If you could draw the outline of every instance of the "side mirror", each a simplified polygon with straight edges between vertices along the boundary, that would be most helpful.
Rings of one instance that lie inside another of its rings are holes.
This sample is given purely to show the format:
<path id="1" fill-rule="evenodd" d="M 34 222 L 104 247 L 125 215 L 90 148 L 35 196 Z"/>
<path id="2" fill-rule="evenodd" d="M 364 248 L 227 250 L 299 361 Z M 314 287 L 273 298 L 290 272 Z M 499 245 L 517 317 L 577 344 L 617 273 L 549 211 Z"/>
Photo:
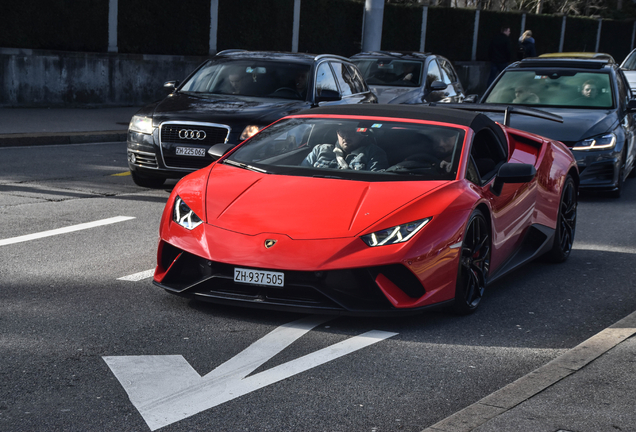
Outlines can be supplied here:
<path id="1" fill-rule="evenodd" d="M 504 163 L 499 169 L 494 183 L 491 187 L 491 190 L 495 195 L 500 196 L 504 183 L 526 183 L 532 181 L 536 174 L 536 170 L 534 166 L 530 164 L 514 163 Z"/>
<path id="2" fill-rule="evenodd" d="M 214 160 L 217 160 L 227 153 L 230 150 L 234 147 L 234 145 L 225 143 L 214 144 L 207 152 Z"/>
<path id="3" fill-rule="evenodd" d="M 464 97 L 465 98 L 461 101 L 464 103 L 477 103 L 478 99 L 478 95 L 476 94 L 472 94 Z"/>
<path id="4" fill-rule="evenodd" d="M 441 81 L 434 81 L 430 84 L 429 89 L 430 87 L 431 91 L 440 91 L 445 90 L 448 86 L 449 85 Z"/>
<path id="5" fill-rule="evenodd" d="M 342 99 L 340 93 L 337 91 L 324 89 L 319 93 L 321 94 L 316 97 L 316 103 L 322 102 L 335 101 L 339 101 Z"/>
<path id="6" fill-rule="evenodd" d="M 627 106 L 627 110 L 630 111 L 636 111 L 636 99 L 630 99 L 628 102 Z"/>
<path id="7" fill-rule="evenodd" d="M 179 84 L 179 81 L 168 81 L 163 84 L 163 87 L 170 90 L 170 91 L 174 91 Z"/>

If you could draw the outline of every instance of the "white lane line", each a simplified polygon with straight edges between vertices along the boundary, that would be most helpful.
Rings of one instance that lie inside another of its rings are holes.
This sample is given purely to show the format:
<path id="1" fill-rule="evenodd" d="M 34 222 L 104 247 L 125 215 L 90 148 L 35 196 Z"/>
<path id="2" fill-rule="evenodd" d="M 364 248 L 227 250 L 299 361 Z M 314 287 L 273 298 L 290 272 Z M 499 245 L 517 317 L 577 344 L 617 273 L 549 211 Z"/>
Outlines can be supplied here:
<path id="1" fill-rule="evenodd" d="M 155 269 L 151 269 L 144 271 L 140 272 L 126 276 L 118 278 L 117 280 L 132 281 L 134 282 L 143 280 L 149 278 L 153 277 Z"/>
<path id="2" fill-rule="evenodd" d="M 581 243 L 576 243 L 572 246 L 574 250 L 582 250 L 595 251 L 612 252 L 630 254 L 636 254 L 636 248 L 632 247 L 624 247 L 618 246 L 604 245 Z"/>
<path id="3" fill-rule="evenodd" d="M 81 224 L 80 224 L 57 229 L 21 236 L 0 240 L 0 246 L 8 245 L 38 239 L 51 236 L 73 232 L 116 223 L 134 219 L 136 217 L 120 216 L 115 217 Z"/>

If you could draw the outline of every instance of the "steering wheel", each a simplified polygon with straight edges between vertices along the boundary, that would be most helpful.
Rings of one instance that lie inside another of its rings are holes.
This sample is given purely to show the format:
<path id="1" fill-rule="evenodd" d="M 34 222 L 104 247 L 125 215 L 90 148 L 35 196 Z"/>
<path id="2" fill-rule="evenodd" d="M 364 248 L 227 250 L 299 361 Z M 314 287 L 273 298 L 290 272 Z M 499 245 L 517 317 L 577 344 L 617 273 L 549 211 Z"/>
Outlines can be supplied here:
<path id="1" fill-rule="evenodd" d="M 288 87 L 281 87 L 277 89 L 271 94 L 282 93 L 287 93 L 292 94 L 297 97 L 298 97 L 298 94 L 295 89 Z"/>
<path id="2" fill-rule="evenodd" d="M 432 155 L 428 153 L 417 153 L 419 154 L 414 154 L 407 157 L 404 161 L 411 161 L 416 162 L 429 163 L 439 168 L 440 164 L 442 160 L 439 158 Z"/>

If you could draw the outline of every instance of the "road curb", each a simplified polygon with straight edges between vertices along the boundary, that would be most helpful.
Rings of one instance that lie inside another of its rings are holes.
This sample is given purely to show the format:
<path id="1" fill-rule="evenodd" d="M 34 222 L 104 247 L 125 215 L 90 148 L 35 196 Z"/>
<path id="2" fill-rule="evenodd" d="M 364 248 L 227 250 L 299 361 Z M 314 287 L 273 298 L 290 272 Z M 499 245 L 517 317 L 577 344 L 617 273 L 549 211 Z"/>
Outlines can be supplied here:
<path id="1" fill-rule="evenodd" d="M 31 146 L 74 144 L 85 143 L 127 141 L 127 131 L 123 131 L 103 131 L 81 132 L 40 133 L 32 134 L 0 134 L 0 147 Z"/>
<path id="2" fill-rule="evenodd" d="M 636 312 L 633 313 L 588 339 L 552 361 L 458 412 L 423 430 L 422 432 L 469 432 L 513 408 L 567 377 L 575 373 L 596 359 L 636 333 Z"/>

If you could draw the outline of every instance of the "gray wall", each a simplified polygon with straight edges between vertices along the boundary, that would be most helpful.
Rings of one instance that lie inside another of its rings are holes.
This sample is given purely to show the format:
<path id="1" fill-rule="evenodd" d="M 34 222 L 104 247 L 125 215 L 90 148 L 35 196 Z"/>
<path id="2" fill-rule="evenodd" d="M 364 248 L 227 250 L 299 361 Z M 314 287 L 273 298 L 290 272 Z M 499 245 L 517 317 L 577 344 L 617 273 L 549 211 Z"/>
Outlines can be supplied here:
<path id="1" fill-rule="evenodd" d="M 162 98 L 167 94 L 162 85 L 167 80 L 182 80 L 208 57 L 181 56 L 67 52 L 4 48 L 0 48 L 0 106 L 12 107 L 101 106 L 141 106 Z M 467 94 L 482 94 L 489 71 L 489 62 L 457 62 L 456 68 Z"/>
<path id="2" fill-rule="evenodd" d="M 161 86 L 167 80 L 182 80 L 208 57 L 203 57 L 67 52 L 4 48 L 0 48 L 0 106 L 10 107 L 47 106 L 139 106 L 163 98 L 167 93 Z"/>

